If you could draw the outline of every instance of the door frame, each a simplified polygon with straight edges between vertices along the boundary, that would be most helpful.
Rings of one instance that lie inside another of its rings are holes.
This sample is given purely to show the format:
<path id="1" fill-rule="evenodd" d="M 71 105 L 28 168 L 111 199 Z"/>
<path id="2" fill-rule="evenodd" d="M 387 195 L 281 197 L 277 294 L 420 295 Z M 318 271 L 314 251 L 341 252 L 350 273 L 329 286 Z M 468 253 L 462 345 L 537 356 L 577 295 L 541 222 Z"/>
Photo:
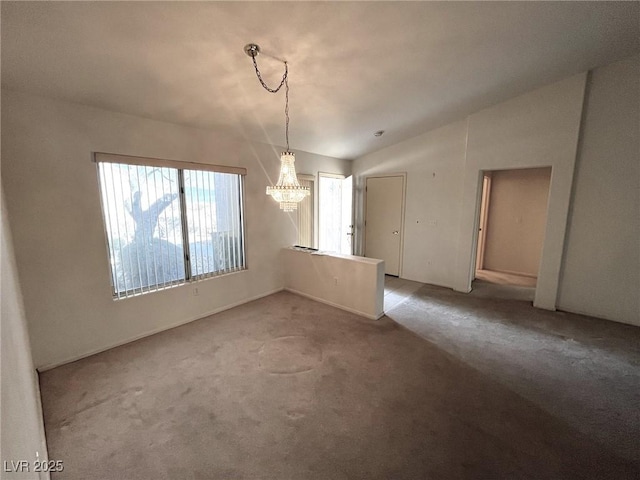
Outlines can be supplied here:
<path id="1" fill-rule="evenodd" d="M 478 235 L 478 229 L 480 225 L 483 194 L 484 180 L 485 176 L 489 176 L 489 195 L 491 190 L 492 173 L 496 171 L 504 171 L 534 169 L 544 169 L 548 168 L 550 170 L 545 217 L 544 233 L 539 262 L 537 279 L 533 304 L 534 307 L 555 311 L 555 303 L 552 309 L 547 305 L 541 304 L 538 299 L 538 295 L 541 290 L 540 276 L 545 258 L 545 247 L 548 243 L 550 235 L 552 231 L 549 223 L 552 187 L 553 183 L 554 167 L 550 165 L 541 165 L 537 166 L 526 166 L 510 167 L 482 170 L 478 171 L 478 189 L 476 193 L 475 233 L 472 244 L 472 252 L 474 260 L 472 264 L 473 272 L 470 272 L 469 283 L 467 294 L 472 290 L 472 283 L 475 278 L 478 253 L 481 246 L 483 258 L 486 245 L 486 228 L 483 229 L 484 242 L 480 246 L 480 235 Z M 490 204 L 490 198 L 487 198 L 487 208 L 484 227 L 488 224 L 488 208 Z M 504 272 L 507 273 L 515 273 L 518 275 L 523 275 L 522 273 L 514 272 Z"/>
<path id="2" fill-rule="evenodd" d="M 367 182 L 369 178 L 400 177 L 402 178 L 402 192 L 400 232 L 401 233 L 399 253 L 399 261 L 398 278 L 402 278 L 403 270 L 404 243 L 405 231 L 406 192 L 407 186 L 407 172 L 398 172 L 396 173 L 391 173 L 368 175 L 364 177 L 364 191 L 363 210 L 364 212 L 362 233 L 363 239 L 362 243 L 363 247 L 362 252 L 364 257 L 366 254 L 366 230 L 367 208 Z"/>
<path id="3" fill-rule="evenodd" d="M 483 171 L 483 177 L 479 218 L 479 224 L 478 241 L 476 257 L 476 265 L 474 273 L 474 280 L 477 271 L 483 269 L 484 265 L 484 257 L 485 253 L 488 219 L 490 201 L 492 176 L 491 171 Z"/>

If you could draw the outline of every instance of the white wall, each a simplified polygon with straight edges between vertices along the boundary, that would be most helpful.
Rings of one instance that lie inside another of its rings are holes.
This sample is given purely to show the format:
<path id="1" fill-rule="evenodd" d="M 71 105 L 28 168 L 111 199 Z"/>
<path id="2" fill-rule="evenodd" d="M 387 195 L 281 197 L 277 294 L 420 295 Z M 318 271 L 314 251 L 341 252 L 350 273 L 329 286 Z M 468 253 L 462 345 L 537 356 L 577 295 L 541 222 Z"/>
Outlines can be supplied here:
<path id="1" fill-rule="evenodd" d="M 555 309 L 566 225 L 584 94 L 586 73 L 577 75 L 533 91 L 471 115 L 469 120 L 459 244 L 454 289 L 469 292 L 475 264 L 475 244 L 477 240 L 477 217 L 483 170 L 490 170 L 552 166 L 552 172 L 545 235 L 537 283 L 534 305 L 545 309 Z"/>
<path id="2" fill-rule="evenodd" d="M 265 185 L 277 179 L 280 148 L 231 138 L 213 132 L 164 123 L 79 105 L 2 90 L 2 172 L 11 229 L 15 240 L 16 260 L 24 297 L 25 311 L 32 338 L 33 359 L 36 367 L 50 367 L 194 319 L 283 288 L 283 278 L 278 260 L 280 248 L 296 243 L 295 215 L 284 214 L 265 194 Z M 119 301 L 112 301 L 109 271 L 95 164 L 90 159 L 94 151 L 199 162 L 245 166 L 248 170 L 246 182 L 247 271 L 203 281 L 198 284 L 199 295 L 194 297 L 192 286 L 187 285 Z M 318 170 L 344 174 L 350 174 L 350 162 L 297 151 L 296 162 L 299 171 L 315 174 Z"/>
<path id="3" fill-rule="evenodd" d="M 573 199 L 569 222 L 558 306 L 562 309 L 640 325 L 640 60 L 640 55 L 594 70 L 588 84 L 584 118 L 575 175 Z"/>
<path id="4" fill-rule="evenodd" d="M 27 460 L 32 468 L 38 451 L 39 460 L 46 460 L 47 457 L 37 375 L 33 364 L 29 339 L 23 307 L 21 292 L 14 259 L 13 248 L 3 199 L 2 204 L 0 261 L 1 265 L 1 351 L 1 381 L 0 418 L 2 466 L 6 460 L 11 471 L 11 461 Z M 34 473 L 6 473 L 2 467 L 1 479 L 30 479 L 34 478 Z M 35 478 L 45 478 L 44 474 Z"/>
<path id="5" fill-rule="evenodd" d="M 355 160 L 353 170 L 356 186 L 356 228 L 358 252 L 362 252 L 362 228 L 363 182 L 366 175 L 407 171 L 408 183 L 404 239 L 405 247 L 403 277 L 468 292 L 473 273 L 478 211 L 482 171 L 519 168 L 552 167 L 547 220 L 535 306 L 578 312 L 640 326 L 640 227 L 639 170 L 640 166 L 639 55 L 620 62 L 594 70 L 585 105 L 586 72 L 546 86 L 471 115 L 464 121 L 454 123 Z"/>
<path id="6" fill-rule="evenodd" d="M 554 308 L 575 156 L 586 74 L 581 74 L 541 88 L 471 115 L 466 120 L 454 123 L 355 160 L 352 173 L 361 187 L 365 176 L 375 173 L 407 172 L 408 188 L 407 192 L 402 277 L 410 279 L 450 287 L 463 292 L 469 292 L 475 264 L 475 243 L 477 239 L 477 220 L 482 171 L 489 170 L 553 166 L 552 183 L 549 202 L 550 213 L 547 218 L 545 244 L 535 304 L 545 308 Z M 357 203 L 357 233 L 362 234 L 362 198 Z M 363 197 L 362 187 L 356 192 Z"/>
<path id="7" fill-rule="evenodd" d="M 364 179 L 367 175 L 407 172 L 406 202 L 402 277 L 420 282 L 451 287 L 454 283 L 453 268 L 457 252 L 457 242 L 462 194 L 462 176 L 465 156 L 466 122 L 462 120 L 355 160 L 353 168 L 354 179 L 357 183 L 356 216 L 356 253 L 362 254 L 363 222 L 362 202 Z"/>
<path id="8" fill-rule="evenodd" d="M 285 272 L 285 286 L 288 290 L 363 316 L 373 319 L 378 319 L 383 315 L 384 301 L 384 261 L 337 253 L 319 254 L 287 248 L 281 251 Z"/>
<path id="9" fill-rule="evenodd" d="M 551 170 L 549 168 L 534 169 L 499 170 L 491 172 L 490 200 L 488 204 L 486 238 L 483 269 L 533 276 L 537 277 L 544 237 Z"/>

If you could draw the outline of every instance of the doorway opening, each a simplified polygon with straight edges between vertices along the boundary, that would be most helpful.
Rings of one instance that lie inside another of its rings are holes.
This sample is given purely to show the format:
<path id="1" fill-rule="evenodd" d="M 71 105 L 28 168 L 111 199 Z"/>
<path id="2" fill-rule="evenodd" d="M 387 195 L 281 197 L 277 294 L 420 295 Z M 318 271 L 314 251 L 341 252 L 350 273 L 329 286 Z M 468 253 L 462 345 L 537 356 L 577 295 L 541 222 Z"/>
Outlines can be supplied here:
<path id="1" fill-rule="evenodd" d="M 353 198 L 352 177 L 334 174 L 319 173 L 318 183 L 319 209 L 319 219 L 318 223 L 319 239 L 319 250 L 351 255 L 353 248 Z"/>
<path id="2" fill-rule="evenodd" d="M 472 285 L 477 295 L 492 296 L 533 301 L 544 240 L 551 173 L 551 167 L 522 169 L 485 171 L 483 175 L 478 224 L 478 233 L 474 281 Z"/>

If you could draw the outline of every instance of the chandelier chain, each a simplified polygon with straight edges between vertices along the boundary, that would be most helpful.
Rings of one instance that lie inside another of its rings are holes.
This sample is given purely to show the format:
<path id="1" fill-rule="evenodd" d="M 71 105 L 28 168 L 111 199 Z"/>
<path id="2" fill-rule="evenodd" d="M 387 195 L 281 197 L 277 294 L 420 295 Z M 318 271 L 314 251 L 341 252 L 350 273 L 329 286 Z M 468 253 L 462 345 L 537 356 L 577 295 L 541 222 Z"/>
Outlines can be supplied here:
<path id="1" fill-rule="evenodd" d="M 285 85 L 285 100 L 286 98 L 285 105 L 285 133 L 287 152 L 290 150 L 289 145 L 289 88 L 288 79 L 285 73 L 285 79 L 284 77 Z M 286 69 L 286 62 L 285 67 Z"/>
<path id="2" fill-rule="evenodd" d="M 255 56 L 252 56 L 252 58 L 256 74 L 261 84 L 265 89 L 271 93 L 277 93 L 281 88 L 285 82 L 288 76 L 288 69 L 287 62 L 284 62 L 285 67 L 285 71 L 282 79 L 278 87 L 272 89 L 265 83 L 258 68 L 257 63 Z"/>
<path id="3" fill-rule="evenodd" d="M 297 204 L 310 194 L 310 188 L 307 186 L 301 186 L 298 181 L 295 170 L 295 154 L 290 151 L 289 142 L 289 98 L 288 65 L 286 61 L 284 62 L 284 73 L 280 82 L 276 88 L 270 88 L 263 80 L 257 64 L 256 57 L 260 51 L 259 45 L 253 44 L 247 44 L 244 48 L 245 53 L 252 58 L 255 72 L 262 87 L 270 93 L 278 93 L 285 85 L 285 127 L 286 151 L 281 153 L 280 160 L 280 171 L 277 183 L 266 187 L 266 193 L 279 203 L 281 209 L 286 212 L 291 212 L 297 209 Z"/>
<path id="4" fill-rule="evenodd" d="M 288 67 L 287 62 L 284 62 L 285 70 L 280 84 L 275 88 L 270 88 L 263 80 L 256 61 L 256 55 L 251 55 L 252 57 L 254 68 L 258 79 L 264 89 L 271 93 L 278 93 L 284 84 L 285 88 L 285 133 L 287 152 L 290 150 L 289 145 L 289 95 L 288 72 Z"/>

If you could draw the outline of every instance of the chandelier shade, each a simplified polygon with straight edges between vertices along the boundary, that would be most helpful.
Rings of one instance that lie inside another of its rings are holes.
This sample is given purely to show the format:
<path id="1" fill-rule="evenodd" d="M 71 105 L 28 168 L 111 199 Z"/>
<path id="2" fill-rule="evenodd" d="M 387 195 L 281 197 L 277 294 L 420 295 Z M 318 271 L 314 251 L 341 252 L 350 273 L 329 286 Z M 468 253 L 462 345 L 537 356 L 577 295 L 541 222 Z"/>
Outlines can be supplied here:
<path id="1" fill-rule="evenodd" d="M 295 169 L 295 157 L 294 153 L 288 151 L 281 154 L 281 162 L 279 178 L 276 186 L 267 186 L 266 193 L 272 197 L 275 201 L 279 202 L 281 209 L 286 212 L 290 212 L 297 209 L 297 204 L 310 194 L 309 187 L 300 186 L 297 177 Z"/>

